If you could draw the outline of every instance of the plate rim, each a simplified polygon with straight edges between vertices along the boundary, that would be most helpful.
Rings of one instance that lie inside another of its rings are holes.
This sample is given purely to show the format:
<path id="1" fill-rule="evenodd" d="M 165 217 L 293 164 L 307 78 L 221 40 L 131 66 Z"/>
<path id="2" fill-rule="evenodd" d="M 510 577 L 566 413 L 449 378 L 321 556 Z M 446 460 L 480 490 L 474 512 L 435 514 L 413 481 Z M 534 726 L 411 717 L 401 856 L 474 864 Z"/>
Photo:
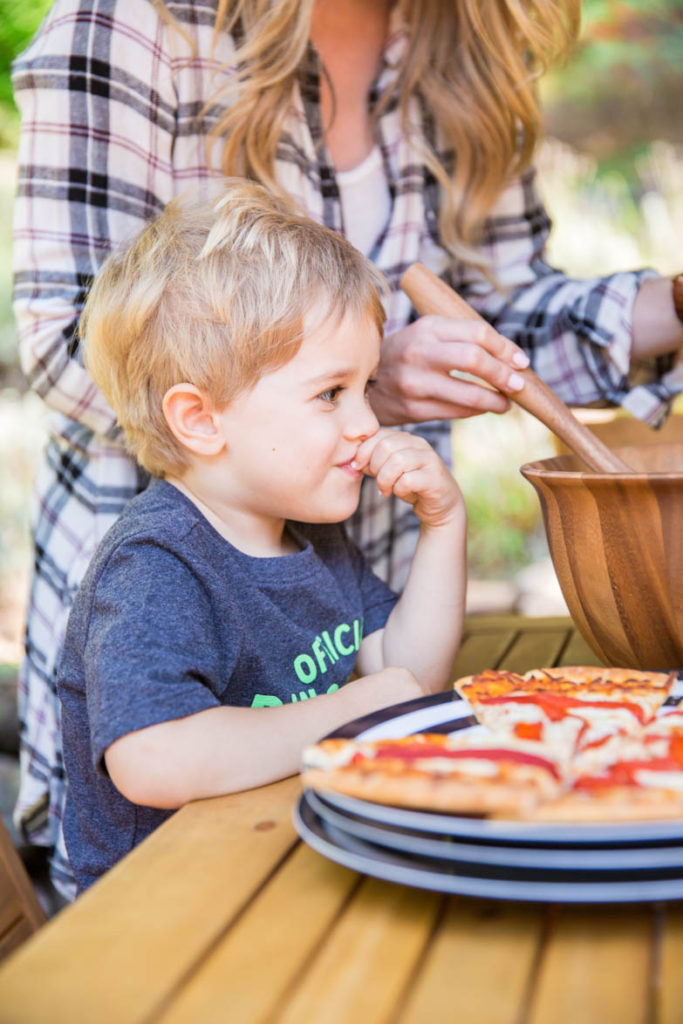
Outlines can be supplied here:
<path id="1" fill-rule="evenodd" d="M 580 870 L 601 871 L 608 875 L 612 871 L 669 869 L 683 865 L 683 834 L 681 845 L 625 847 L 621 848 L 612 846 L 584 849 L 573 847 L 500 844 L 483 844 L 441 833 L 442 842 L 433 834 L 422 836 L 404 833 L 400 827 L 390 826 L 391 832 L 384 829 L 381 823 L 360 820 L 355 816 L 345 814 L 340 808 L 327 805 L 323 795 L 307 787 L 301 798 L 319 818 L 325 822 L 370 844 L 396 850 L 403 854 L 430 857 L 448 862 L 462 861 L 516 869 L 523 868 L 530 870 Z"/>
<path id="2" fill-rule="evenodd" d="M 552 881 L 529 881 L 476 878 L 460 875 L 452 870 L 447 873 L 428 871 L 417 865 L 412 867 L 393 863 L 398 857 L 370 856 L 364 851 L 345 849 L 331 839 L 314 831 L 313 826 L 304 820 L 302 808 L 321 820 L 304 801 L 302 796 L 293 808 L 293 820 L 297 833 L 312 849 L 336 863 L 366 875 L 395 883 L 457 895 L 524 902 L 585 904 L 648 903 L 683 899 L 683 878 L 659 880 L 609 882 L 608 880 L 585 883 Z M 353 845 L 368 846 L 360 840 L 353 840 Z"/>

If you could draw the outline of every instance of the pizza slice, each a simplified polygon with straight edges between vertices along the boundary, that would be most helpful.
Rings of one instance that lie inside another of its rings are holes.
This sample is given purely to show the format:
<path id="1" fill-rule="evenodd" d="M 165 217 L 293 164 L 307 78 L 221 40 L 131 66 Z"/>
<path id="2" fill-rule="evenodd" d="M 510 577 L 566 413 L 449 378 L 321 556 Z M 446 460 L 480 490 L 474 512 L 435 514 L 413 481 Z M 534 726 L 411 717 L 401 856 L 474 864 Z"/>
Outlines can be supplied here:
<path id="1" fill-rule="evenodd" d="M 398 739 L 369 742 L 329 739 L 307 748 L 303 760 L 303 783 L 316 790 L 330 790 L 377 803 L 463 814 L 482 815 L 496 814 L 513 817 L 528 813 L 542 801 L 551 801 L 564 791 L 566 784 L 563 764 L 550 747 L 537 741 L 492 735 L 487 729 L 476 729 L 464 735 L 418 734 Z"/>
<path id="2" fill-rule="evenodd" d="M 537 806 L 528 815 L 535 820 L 554 821 L 610 821 L 649 820 L 683 817 L 683 710 L 674 709 L 660 715 L 646 726 L 639 735 L 625 734 L 612 736 L 603 744 L 578 752 L 574 761 L 575 777 L 569 790 L 557 799 Z"/>
<path id="3" fill-rule="evenodd" d="M 683 816 L 683 710 L 662 709 L 676 674 L 636 672 L 631 670 L 573 667 L 558 669 L 539 669 L 525 675 L 490 670 L 457 680 L 454 687 L 469 702 L 480 724 L 472 729 L 447 735 L 427 733 L 377 741 L 327 739 L 306 749 L 302 771 L 304 784 L 320 791 L 334 791 L 378 803 L 452 813 L 538 821 L 619 821 Z"/>
<path id="4" fill-rule="evenodd" d="M 491 729 L 504 734 L 529 735 L 532 730 L 542 739 L 556 746 L 564 758 L 571 758 L 575 751 L 585 746 L 600 745 L 616 734 L 637 733 L 653 718 L 669 695 L 676 673 L 648 673 L 622 669 L 605 669 L 573 666 L 561 668 L 538 669 L 524 675 L 491 670 L 457 680 L 453 686 L 470 704 L 477 719 Z"/>

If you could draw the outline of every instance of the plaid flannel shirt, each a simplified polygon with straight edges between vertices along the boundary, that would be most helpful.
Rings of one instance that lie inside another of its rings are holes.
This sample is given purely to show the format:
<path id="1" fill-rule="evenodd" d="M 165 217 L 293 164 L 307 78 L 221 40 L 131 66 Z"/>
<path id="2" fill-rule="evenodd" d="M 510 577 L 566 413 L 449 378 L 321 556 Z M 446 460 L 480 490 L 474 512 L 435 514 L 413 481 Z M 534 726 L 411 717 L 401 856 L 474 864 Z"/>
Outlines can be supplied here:
<path id="1" fill-rule="evenodd" d="M 32 841 L 54 846 L 53 879 L 66 895 L 74 892 L 60 830 L 65 794 L 55 670 L 73 597 L 96 545 L 128 501 L 145 485 L 146 477 L 124 450 L 114 414 L 84 369 L 75 330 L 88 285 L 112 246 L 129 237 L 184 189 L 218 173 L 218 155 L 208 157 L 206 141 L 218 107 L 203 108 L 229 70 L 234 41 L 226 32 L 211 50 L 217 0 L 178 0 L 167 4 L 195 46 L 161 19 L 150 0 L 57 0 L 27 51 L 14 62 L 14 87 L 22 118 L 15 224 L 15 305 L 22 363 L 29 382 L 49 407 L 49 443 L 37 478 L 33 526 L 36 558 L 27 618 L 26 655 L 20 682 L 21 790 L 15 815 Z M 510 184 L 486 223 L 482 244 L 507 298 L 482 275 L 447 257 L 437 234 L 437 188 L 402 128 L 395 103 L 381 115 L 375 129 L 391 197 L 391 217 L 369 255 L 392 287 L 386 329 L 391 334 L 415 316 L 397 283 L 407 267 L 418 259 L 440 274 L 495 325 L 529 351 L 535 371 L 566 401 L 582 405 L 602 400 L 623 404 L 652 423 L 664 416 L 670 391 L 660 376 L 665 366 L 653 367 L 650 383 L 633 388 L 629 384 L 630 317 L 633 299 L 644 272 L 616 274 L 604 279 L 572 281 L 544 263 L 543 252 L 550 225 L 535 188 L 533 171 Z M 277 157 L 278 179 L 313 218 L 343 233 L 343 212 L 333 166 L 322 139 L 317 57 L 310 46 Z M 409 508 L 366 489 L 350 529 L 378 571 L 396 588 L 404 582 L 418 526 Z M 379 78 L 369 100 L 373 103 L 392 75 L 406 38 L 395 13 Z M 422 424 L 418 429 L 449 462 L 449 422 Z M 409 115 L 416 135 L 425 129 L 418 99 Z"/>

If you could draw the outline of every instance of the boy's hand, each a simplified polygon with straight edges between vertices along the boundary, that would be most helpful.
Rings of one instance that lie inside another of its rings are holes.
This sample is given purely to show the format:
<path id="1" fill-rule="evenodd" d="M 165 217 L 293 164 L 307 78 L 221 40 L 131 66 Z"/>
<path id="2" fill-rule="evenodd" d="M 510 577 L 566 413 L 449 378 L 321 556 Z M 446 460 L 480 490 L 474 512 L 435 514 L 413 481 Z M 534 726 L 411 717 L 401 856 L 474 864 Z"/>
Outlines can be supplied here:
<path id="1" fill-rule="evenodd" d="M 429 526 L 441 526 L 451 521 L 456 512 L 461 512 L 464 506 L 462 495 L 452 474 L 430 445 L 422 437 L 406 432 L 382 429 L 361 444 L 354 461 L 357 468 L 376 478 L 379 490 L 386 497 L 393 494 L 412 505 L 421 522 Z"/>

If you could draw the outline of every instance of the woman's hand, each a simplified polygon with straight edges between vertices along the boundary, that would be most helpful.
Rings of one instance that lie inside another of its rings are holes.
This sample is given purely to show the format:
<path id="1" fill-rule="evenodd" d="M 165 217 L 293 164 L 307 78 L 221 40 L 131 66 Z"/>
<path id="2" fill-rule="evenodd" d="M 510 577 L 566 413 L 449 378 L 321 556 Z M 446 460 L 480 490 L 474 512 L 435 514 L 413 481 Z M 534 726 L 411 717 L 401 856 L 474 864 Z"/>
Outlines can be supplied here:
<path id="1" fill-rule="evenodd" d="M 523 379 L 514 371 L 529 366 L 529 359 L 517 345 L 504 338 L 483 322 L 429 315 L 423 317 L 383 340 L 380 366 L 371 393 L 372 406 L 380 422 L 387 427 L 430 420 L 465 418 L 485 412 L 504 413 L 509 407 L 509 401 L 502 392 L 513 393 L 523 388 Z M 451 376 L 451 370 L 475 375 L 491 387 L 480 385 Z"/>
<path id="2" fill-rule="evenodd" d="M 376 479 L 377 485 L 382 495 L 387 497 L 393 494 L 412 506 L 417 516 L 425 526 L 434 527 L 449 525 L 456 518 L 460 524 L 464 514 L 464 505 L 460 490 L 452 474 L 427 441 L 421 437 L 405 431 L 382 429 L 361 444 L 354 462 L 357 468 Z"/>

